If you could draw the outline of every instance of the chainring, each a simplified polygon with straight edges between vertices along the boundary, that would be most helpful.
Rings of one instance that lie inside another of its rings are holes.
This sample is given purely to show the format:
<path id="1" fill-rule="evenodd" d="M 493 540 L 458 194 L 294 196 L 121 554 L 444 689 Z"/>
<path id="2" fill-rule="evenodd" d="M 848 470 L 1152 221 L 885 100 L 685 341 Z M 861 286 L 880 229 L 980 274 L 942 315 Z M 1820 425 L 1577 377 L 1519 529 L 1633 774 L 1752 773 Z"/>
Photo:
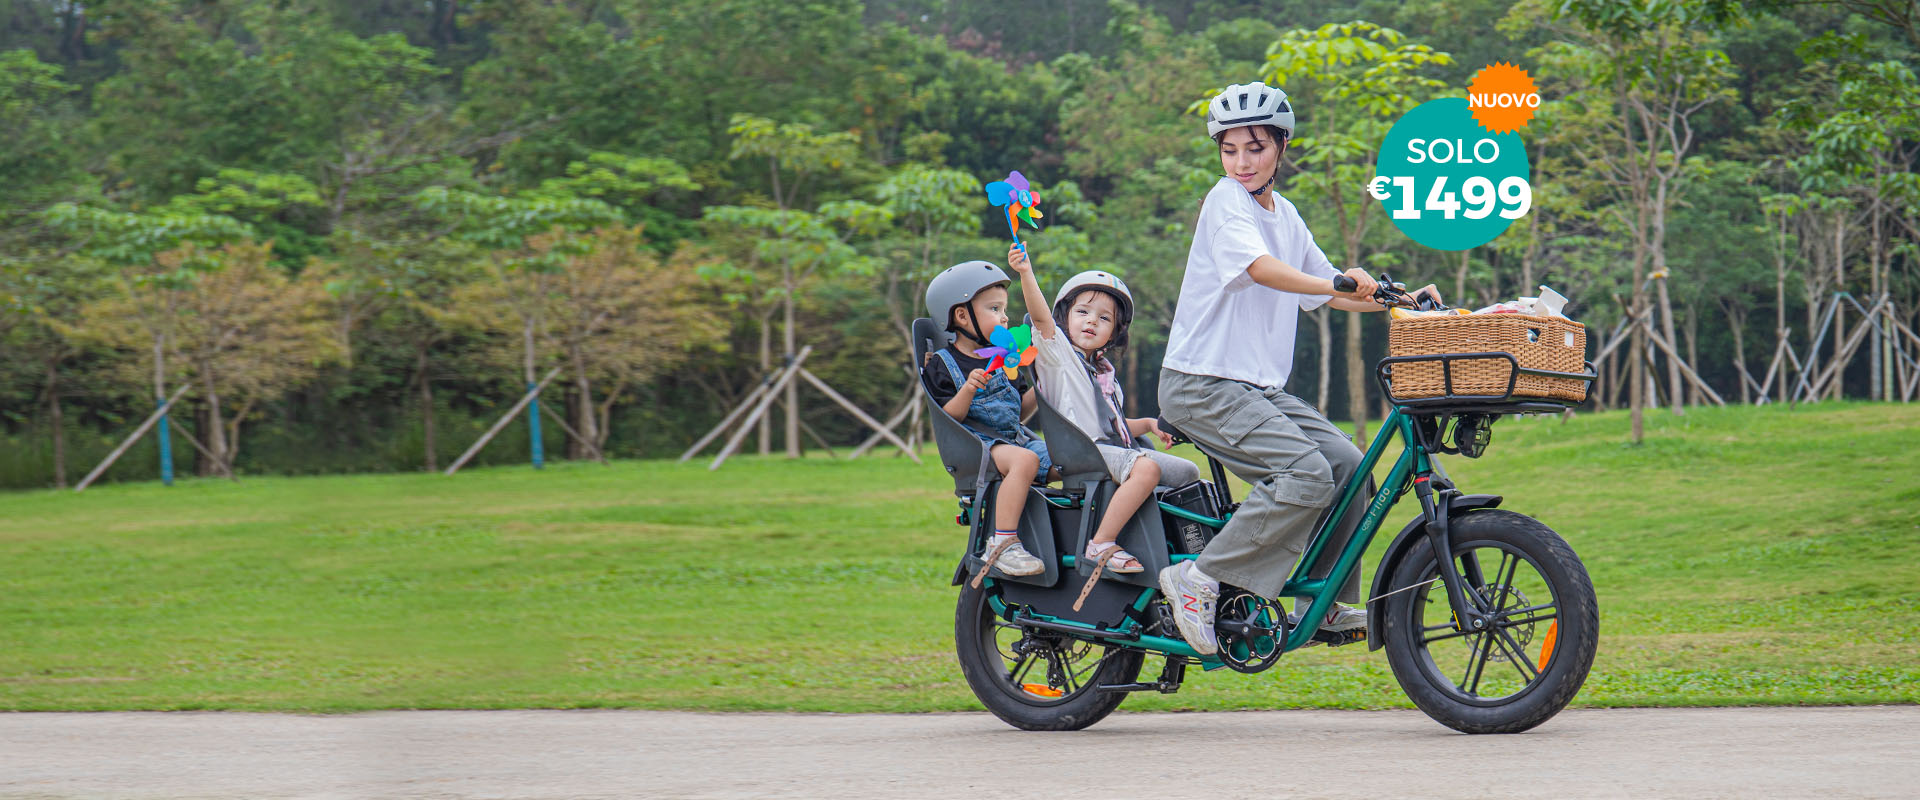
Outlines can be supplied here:
<path id="1" fill-rule="evenodd" d="M 1226 666 L 1241 673 L 1259 673 L 1271 667 L 1279 660 L 1287 633 L 1287 617 L 1273 601 L 1239 589 L 1233 589 L 1222 596 L 1217 605 L 1215 629 L 1218 640 L 1218 656 Z"/>

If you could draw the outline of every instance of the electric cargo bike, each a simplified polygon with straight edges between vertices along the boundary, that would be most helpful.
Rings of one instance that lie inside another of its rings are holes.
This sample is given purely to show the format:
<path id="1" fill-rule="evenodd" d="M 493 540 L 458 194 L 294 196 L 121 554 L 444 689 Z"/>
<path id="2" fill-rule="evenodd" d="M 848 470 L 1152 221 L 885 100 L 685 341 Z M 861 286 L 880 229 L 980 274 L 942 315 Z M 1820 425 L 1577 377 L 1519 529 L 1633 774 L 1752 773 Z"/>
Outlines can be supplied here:
<path id="1" fill-rule="evenodd" d="M 1223 585 L 1217 607 L 1218 653 L 1202 657 L 1182 639 L 1156 580 L 1159 570 L 1197 555 L 1237 509 L 1221 462 L 1209 455 L 1211 480 L 1161 489 L 1124 526 L 1118 542 L 1146 567 L 1141 573 L 1091 575 L 1096 567 L 1080 557 L 1116 487 L 1092 441 L 1041 401 L 1036 422 L 1062 475 L 1061 488 L 1032 486 L 1021 514 L 1020 540 L 1046 567 L 1035 576 L 981 575 L 999 481 L 983 445 L 936 405 L 929 408 L 943 466 L 952 477 L 969 543 L 951 578 L 960 589 L 954 625 L 957 655 L 965 679 L 984 706 L 1003 721 L 1025 730 L 1078 730 L 1100 721 L 1134 691 L 1176 692 L 1190 667 L 1253 674 L 1275 667 L 1283 656 L 1316 645 L 1382 647 L 1398 683 L 1420 709 L 1443 725 L 1468 733 L 1513 733 L 1537 726 L 1568 705 L 1589 672 L 1597 645 L 1598 611 L 1589 575 L 1569 544 L 1546 524 L 1502 506 L 1501 495 L 1465 493 L 1448 477 L 1437 455 L 1479 456 L 1490 443 L 1490 426 L 1503 415 L 1561 413 L 1565 402 L 1513 395 L 1513 380 L 1523 374 L 1592 381 L 1591 363 L 1579 374 L 1523 369 L 1510 353 L 1479 352 L 1384 358 L 1375 369 L 1384 396 L 1392 398 L 1393 369 L 1409 362 L 1439 363 L 1448 378 L 1443 396 L 1395 402 L 1354 476 L 1321 520 L 1280 596 L 1296 603 L 1291 617 L 1275 599 Z M 1395 535 L 1376 566 L 1365 603 L 1370 628 L 1331 634 L 1298 620 L 1322 620 L 1392 508 L 1411 489 L 1421 513 Z M 1512 362 L 1505 394 L 1454 394 L 1451 373 L 1457 362 L 1491 359 Z M 916 365 L 952 338 L 924 317 L 913 324 Z M 1420 305 L 1383 275 L 1379 301 L 1389 305 Z M 1401 446 L 1369 502 L 1363 490 L 1395 441 Z M 1141 673 L 1148 654 L 1164 657 L 1159 676 L 1142 681 Z M 1346 514 L 1363 515 L 1346 541 L 1334 541 Z"/>

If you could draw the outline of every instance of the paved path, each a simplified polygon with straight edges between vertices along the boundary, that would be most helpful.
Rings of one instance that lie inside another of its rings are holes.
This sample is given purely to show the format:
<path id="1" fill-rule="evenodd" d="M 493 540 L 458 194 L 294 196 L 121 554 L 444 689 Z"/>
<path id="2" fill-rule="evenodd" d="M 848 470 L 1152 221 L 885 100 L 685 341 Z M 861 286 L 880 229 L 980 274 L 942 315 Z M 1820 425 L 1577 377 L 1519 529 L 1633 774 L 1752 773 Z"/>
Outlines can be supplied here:
<path id="1" fill-rule="evenodd" d="M 0 714 L 0 797 L 156 798 L 399 797 L 580 798 L 609 797 L 969 797 L 1238 797 L 1264 795 L 1347 797 L 1920 797 L 1920 708 L 1588 710 L 1566 712 L 1532 732 L 1509 737 L 1453 734 L 1416 712 L 1302 711 L 1118 715 L 1076 734 L 1022 734 L 983 714 L 869 715 L 715 714 L 615 711 L 401 712 L 345 716 L 189 713 Z"/>

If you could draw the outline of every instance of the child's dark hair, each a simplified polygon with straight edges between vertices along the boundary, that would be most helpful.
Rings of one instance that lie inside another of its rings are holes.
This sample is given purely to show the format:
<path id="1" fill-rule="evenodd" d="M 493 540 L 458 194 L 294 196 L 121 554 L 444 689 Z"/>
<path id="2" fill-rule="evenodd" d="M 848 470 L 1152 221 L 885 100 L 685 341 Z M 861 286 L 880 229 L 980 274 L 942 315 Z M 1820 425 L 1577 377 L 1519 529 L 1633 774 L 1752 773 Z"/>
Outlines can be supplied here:
<path id="1" fill-rule="evenodd" d="M 1117 320 L 1108 343 L 1100 351 L 1103 356 L 1111 360 L 1117 357 L 1129 343 L 1129 331 L 1132 314 L 1128 314 Z M 1056 326 L 1065 327 L 1068 313 L 1084 293 L 1096 292 L 1113 297 L 1110 293 L 1096 286 L 1083 286 L 1062 298 L 1054 305 L 1053 314 Z M 1116 307 L 1119 307 L 1118 298 L 1114 298 Z"/>

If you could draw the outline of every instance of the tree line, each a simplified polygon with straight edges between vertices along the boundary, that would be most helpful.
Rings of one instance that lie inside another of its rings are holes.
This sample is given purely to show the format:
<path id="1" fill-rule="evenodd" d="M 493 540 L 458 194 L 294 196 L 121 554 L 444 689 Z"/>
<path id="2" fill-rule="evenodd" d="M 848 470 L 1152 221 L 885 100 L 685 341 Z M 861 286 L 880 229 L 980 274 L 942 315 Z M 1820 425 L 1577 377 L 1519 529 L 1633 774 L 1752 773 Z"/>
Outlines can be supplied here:
<path id="1" fill-rule="evenodd" d="M 1439 285 L 1456 305 L 1480 305 L 1553 285 L 1606 352 L 1591 406 L 1641 409 L 1709 401 L 1909 397 L 1920 355 L 1920 184 L 1912 173 L 1920 120 L 1912 2 L 1634 2 L 1495 0 L 1324 3 L 1214 0 L 1018 3 L 1001 0 L 493 0 L 410 3 L 333 0 L 10 0 L 0 9 L 0 377 L 0 486 L 64 486 L 172 393 L 179 463 L 203 475 L 441 468 L 535 382 L 559 369 L 535 413 L 551 418 L 543 445 L 566 457 L 674 455 L 805 345 L 809 369 L 879 418 L 912 407 L 907 335 L 928 277 L 958 260 L 1002 258 L 1004 230 L 979 187 L 1015 168 L 1032 178 L 1051 224 L 1030 238 L 1038 275 L 1051 286 L 1080 269 L 1112 269 L 1136 289 L 1139 316 L 1123 370 L 1138 414 L 1148 413 L 1199 198 L 1219 175 L 1194 105 L 1207 90 L 1257 77 L 1288 90 L 1300 118 L 1281 183 L 1333 261 Z M 1533 167 L 1534 210 L 1491 244 L 1459 254 L 1428 250 L 1399 235 L 1364 188 L 1387 127 L 1410 107 L 1463 92 L 1477 69 L 1503 59 L 1529 69 L 1546 100 L 1524 133 Z M 1369 367 L 1385 350 L 1385 326 L 1316 311 L 1289 390 L 1364 427 L 1384 410 Z M 754 438 L 761 452 L 852 445 L 867 431 L 823 399 L 786 392 Z M 143 441 L 111 476 L 151 478 L 158 458 Z M 481 460 L 525 460 L 532 443 L 508 435 Z"/>

